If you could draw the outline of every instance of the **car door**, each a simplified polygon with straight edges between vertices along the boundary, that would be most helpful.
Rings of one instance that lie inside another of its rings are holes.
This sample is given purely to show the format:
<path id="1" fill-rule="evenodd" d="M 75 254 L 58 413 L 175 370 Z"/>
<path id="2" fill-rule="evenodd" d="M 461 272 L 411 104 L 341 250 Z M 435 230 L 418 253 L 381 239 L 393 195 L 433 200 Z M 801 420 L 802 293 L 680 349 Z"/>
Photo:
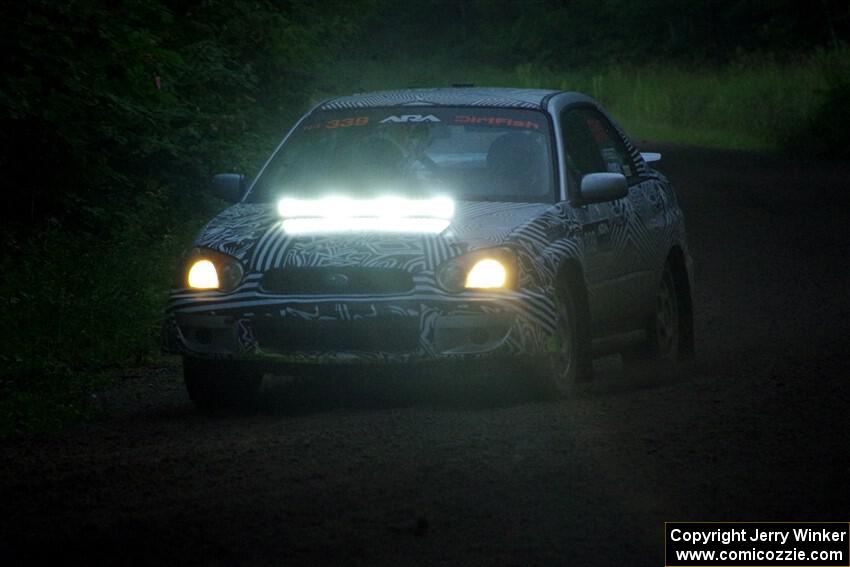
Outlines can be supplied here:
<path id="1" fill-rule="evenodd" d="M 626 331 L 637 325 L 644 310 L 646 274 L 651 263 L 649 251 L 656 246 L 655 237 L 645 228 L 655 220 L 652 216 L 656 210 L 647 196 L 650 184 L 641 180 L 634 162 L 619 132 L 601 112 L 591 105 L 567 107 L 562 114 L 562 132 L 565 152 L 569 193 L 581 227 L 585 245 L 585 271 L 590 290 L 590 306 L 597 334 Z M 627 197 L 603 203 L 582 204 L 579 190 L 582 177 L 588 173 L 619 173 L 625 176 L 630 188 Z"/>
<path id="2" fill-rule="evenodd" d="M 639 175 L 633 156 L 637 152 L 629 152 L 624 137 L 603 114 L 593 109 L 586 112 L 589 129 L 604 161 L 606 171 L 620 173 L 626 176 L 629 186 L 628 196 L 618 204 L 624 208 L 614 227 L 614 247 L 618 254 L 616 259 L 619 297 L 618 314 L 626 327 L 642 325 L 643 315 L 654 307 L 657 273 L 666 256 L 666 233 L 667 219 L 663 194 L 659 181 L 653 177 Z"/>

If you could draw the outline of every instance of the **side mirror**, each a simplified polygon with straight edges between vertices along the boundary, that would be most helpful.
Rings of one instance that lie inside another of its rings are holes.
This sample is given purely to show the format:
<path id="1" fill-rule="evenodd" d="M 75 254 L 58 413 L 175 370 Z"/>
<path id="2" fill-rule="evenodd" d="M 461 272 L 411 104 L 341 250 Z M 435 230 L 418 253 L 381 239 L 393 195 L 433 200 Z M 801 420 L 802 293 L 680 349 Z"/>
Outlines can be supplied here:
<path id="1" fill-rule="evenodd" d="M 628 184 L 624 175 L 617 173 L 592 173 L 586 175 L 582 178 L 580 190 L 581 194 L 581 203 L 585 204 L 611 201 L 628 196 Z"/>
<path id="2" fill-rule="evenodd" d="M 247 187 L 246 179 L 243 174 L 225 173 L 223 174 L 218 174 L 213 177 L 212 187 L 212 191 L 214 195 L 230 203 L 236 203 L 241 199 Z"/>

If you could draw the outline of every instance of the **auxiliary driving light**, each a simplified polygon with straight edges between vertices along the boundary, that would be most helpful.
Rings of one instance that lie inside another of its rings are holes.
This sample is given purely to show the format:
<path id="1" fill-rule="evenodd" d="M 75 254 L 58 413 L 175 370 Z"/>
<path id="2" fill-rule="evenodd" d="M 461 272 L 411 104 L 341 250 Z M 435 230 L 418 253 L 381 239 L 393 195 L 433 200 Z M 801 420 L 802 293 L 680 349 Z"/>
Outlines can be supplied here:
<path id="1" fill-rule="evenodd" d="M 449 197 L 437 197 L 422 199 L 412 199 L 400 197 L 381 197 L 373 199 L 356 199 L 340 196 L 330 196 L 318 199 L 282 198 L 278 204 L 278 211 L 283 220 L 283 228 L 287 233 L 300 234 L 331 232 L 366 232 L 421 233 L 439 234 L 448 227 L 454 214 L 454 202 Z"/>

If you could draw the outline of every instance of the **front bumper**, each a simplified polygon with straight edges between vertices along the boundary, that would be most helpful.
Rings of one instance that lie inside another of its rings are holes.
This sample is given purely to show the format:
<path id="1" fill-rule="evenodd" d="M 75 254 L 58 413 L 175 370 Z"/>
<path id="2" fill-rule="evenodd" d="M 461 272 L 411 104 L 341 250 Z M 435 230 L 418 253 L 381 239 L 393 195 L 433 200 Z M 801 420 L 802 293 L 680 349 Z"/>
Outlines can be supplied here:
<path id="1" fill-rule="evenodd" d="M 164 351 L 198 357 L 277 361 L 282 363 L 313 364 L 418 362 L 543 354 L 547 350 L 555 326 L 554 305 L 544 294 L 526 291 L 489 293 L 473 292 L 450 294 L 417 291 L 406 295 L 369 297 L 273 296 L 262 293 L 242 293 L 194 292 L 174 291 L 164 326 Z"/>

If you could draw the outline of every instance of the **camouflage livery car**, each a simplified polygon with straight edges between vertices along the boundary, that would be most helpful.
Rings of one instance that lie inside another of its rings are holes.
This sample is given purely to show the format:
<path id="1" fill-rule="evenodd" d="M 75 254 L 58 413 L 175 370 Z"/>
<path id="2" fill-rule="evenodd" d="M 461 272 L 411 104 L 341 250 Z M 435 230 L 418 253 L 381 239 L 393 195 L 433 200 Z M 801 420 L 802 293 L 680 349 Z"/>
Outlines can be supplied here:
<path id="1" fill-rule="evenodd" d="M 235 173 L 215 176 L 213 191 L 234 204 L 210 221 L 184 256 L 168 307 L 164 330 L 165 350 L 183 355 L 186 386 L 195 403 L 206 410 L 239 407 L 255 402 L 263 374 L 279 366 L 291 371 L 311 365 L 415 363 L 433 361 L 485 362 L 524 359 L 552 393 L 591 377 L 593 356 L 621 351 L 626 359 L 678 360 L 692 353 L 691 268 L 682 214 L 670 182 L 647 164 L 661 156 L 640 153 L 596 101 L 578 93 L 520 89 L 440 88 L 365 93 L 324 101 L 298 121 L 252 182 Z"/>

